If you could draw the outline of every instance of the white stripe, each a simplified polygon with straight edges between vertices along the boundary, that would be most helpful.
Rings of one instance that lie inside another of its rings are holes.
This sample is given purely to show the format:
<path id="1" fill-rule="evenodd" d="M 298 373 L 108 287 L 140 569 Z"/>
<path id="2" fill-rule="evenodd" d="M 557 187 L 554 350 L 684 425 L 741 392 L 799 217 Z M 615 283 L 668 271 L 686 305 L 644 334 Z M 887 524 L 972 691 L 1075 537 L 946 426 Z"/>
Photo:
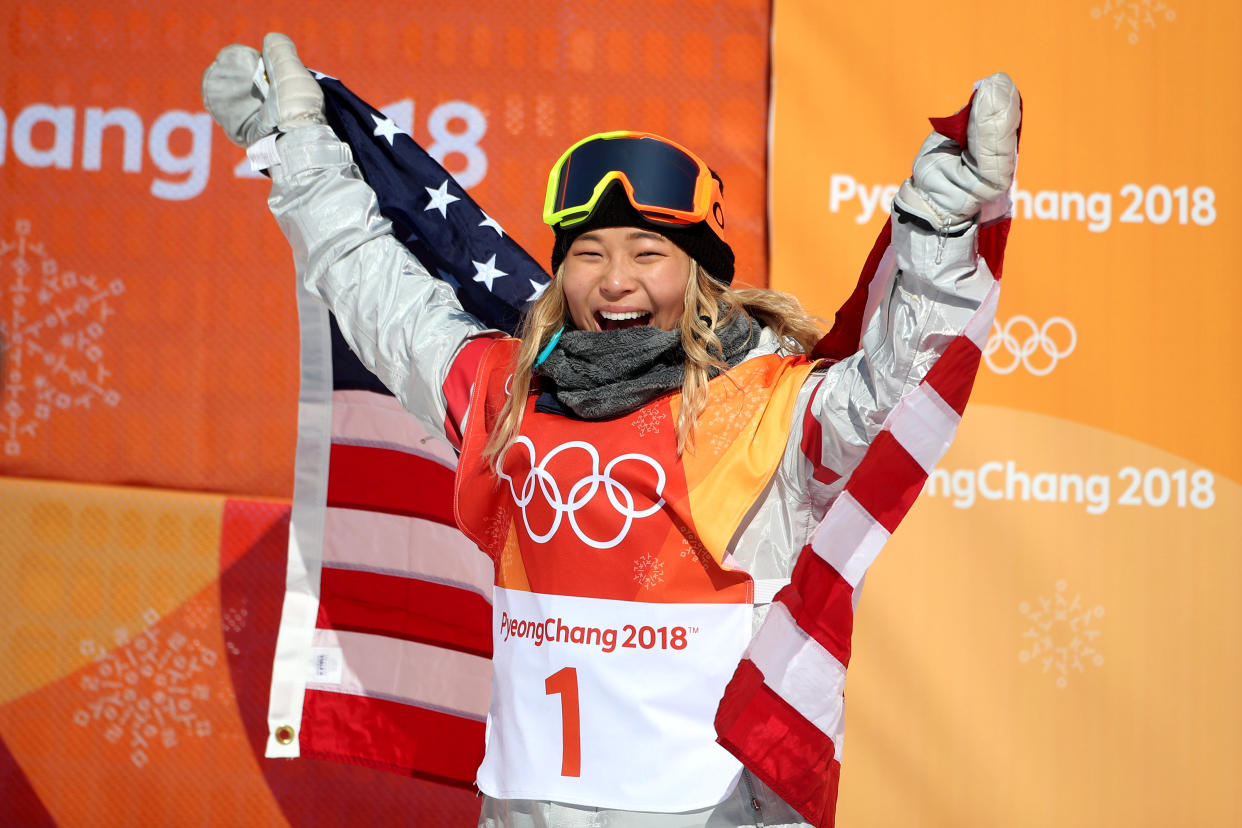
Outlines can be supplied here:
<path id="1" fill-rule="evenodd" d="M 747 650 L 747 655 L 761 671 L 766 685 L 833 741 L 837 760 L 841 760 L 844 726 L 844 690 L 846 669 L 835 657 L 797 626 L 785 605 L 776 602 Z"/>
<path id="2" fill-rule="evenodd" d="M 457 468 L 457 454 L 444 439 L 433 435 L 415 418 L 403 409 L 394 397 L 367 391 L 350 390 L 332 392 L 333 410 L 332 434 L 334 442 L 355 445 L 366 445 L 394 449 L 431 458 L 449 468 Z"/>
<path id="3" fill-rule="evenodd" d="M 849 492 L 845 491 L 838 496 L 813 534 L 811 541 L 812 548 L 842 576 L 852 587 L 857 586 L 868 568 L 889 538 L 890 533 L 873 518 L 852 496 Z"/>
<path id="4" fill-rule="evenodd" d="M 324 520 L 323 563 L 325 567 L 383 572 L 448 584 L 477 592 L 490 602 L 494 577 L 494 566 L 491 560 L 457 529 L 424 519 L 344 508 L 327 508 Z"/>
<path id="5" fill-rule="evenodd" d="M 990 334 L 998 303 L 1001 282 L 994 280 L 988 294 L 967 324 L 962 334 L 970 340 L 982 351 Z M 982 269 L 986 269 L 986 265 L 980 256 L 978 265 Z"/>
<path id="6" fill-rule="evenodd" d="M 307 672 L 306 667 L 312 656 L 312 637 L 318 613 L 325 508 L 331 433 L 332 380 L 328 313 L 326 307 L 299 283 L 297 298 L 301 329 L 301 368 L 295 474 L 284 599 L 274 655 L 268 712 L 268 733 L 265 756 L 290 758 L 300 756 L 299 739 Z M 277 728 L 291 728 L 295 738 L 288 744 L 282 744 L 274 738 Z"/>
<path id="7" fill-rule="evenodd" d="M 929 473 L 947 450 L 954 436 L 960 420 L 959 416 L 930 385 L 924 382 L 902 398 L 889 418 L 887 425 L 893 435 L 905 450 Z"/>
<path id="8" fill-rule="evenodd" d="M 482 721 L 486 717 L 490 699 L 491 663 L 486 658 L 430 645 L 364 633 L 317 629 L 314 633 L 314 647 L 339 650 L 342 662 L 339 682 L 311 684 L 314 689 L 389 699 Z"/>
<path id="9" fill-rule="evenodd" d="M 455 466 L 448 463 L 434 453 L 424 450 L 410 447 L 398 442 L 378 440 L 346 438 L 338 439 L 333 438 L 333 445 L 356 446 L 381 449 L 421 459 L 446 468 L 451 471 L 455 470 Z"/>
<path id="10" fill-rule="evenodd" d="M 790 583 L 790 579 L 786 578 L 774 578 L 770 579 L 754 579 L 754 596 L 753 603 L 757 605 L 771 604 L 779 591 Z"/>

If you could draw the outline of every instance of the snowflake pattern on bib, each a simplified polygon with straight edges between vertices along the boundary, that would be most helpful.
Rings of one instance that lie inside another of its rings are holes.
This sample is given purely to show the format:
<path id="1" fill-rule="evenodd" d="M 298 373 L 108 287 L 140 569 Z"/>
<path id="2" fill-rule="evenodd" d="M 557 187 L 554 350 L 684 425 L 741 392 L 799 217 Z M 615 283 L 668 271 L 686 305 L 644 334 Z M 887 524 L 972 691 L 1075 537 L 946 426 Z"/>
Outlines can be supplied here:
<path id="1" fill-rule="evenodd" d="M 682 547 L 679 551 L 679 558 L 692 558 L 706 568 L 713 561 L 710 553 L 698 538 L 689 533 L 684 527 L 680 527 Z"/>
<path id="2" fill-rule="evenodd" d="M 711 389 L 714 394 L 726 389 L 721 400 L 708 405 L 698 421 L 698 432 L 708 436 L 705 447 L 715 456 L 721 455 L 736 442 L 749 441 L 755 430 L 754 417 L 760 407 L 767 402 L 763 395 L 746 394 L 747 388 L 718 383 Z"/>
<path id="3" fill-rule="evenodd" d="M 637 414 L 631 422 L 641 437 L 660 432 L 662 422 L 668 418 L 664 411 L 653 407 L 643 407 Z"/>
<path id="4" fill-rule="evenodd" d="M 664 563 L 653 554 L 647 553 L 636 560 L 634 564 L 634 579 L 644 589 L 650 589 L 664 581 Z"/>

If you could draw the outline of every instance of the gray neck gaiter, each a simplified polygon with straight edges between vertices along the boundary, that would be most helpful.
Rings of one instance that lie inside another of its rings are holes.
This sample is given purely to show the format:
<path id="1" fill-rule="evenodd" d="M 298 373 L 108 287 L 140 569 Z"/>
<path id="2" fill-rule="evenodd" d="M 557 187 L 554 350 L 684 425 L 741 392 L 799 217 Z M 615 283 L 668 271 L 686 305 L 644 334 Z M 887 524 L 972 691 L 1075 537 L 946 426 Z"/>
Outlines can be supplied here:
<path id="1" fill-rule="evenodd" d="M 561 404 L 583 420 L 605 419 L 631 412 L 661 395 L 680 388 L 683 382 L 685 357 L 679 330 L 667 331 L 651 327 L 636 327 L 613 331 L 588 332 L 567 329 L 545 362 L 535 369 L 535 374 L 552 382 L 548 392 Z M 723 348 L 722 360 L 733 368 L 758 342 L 760 327 L 743 313 L 715 329 Z M 718 376 L 722 369 L 712 367 L 710 377 Z"/>

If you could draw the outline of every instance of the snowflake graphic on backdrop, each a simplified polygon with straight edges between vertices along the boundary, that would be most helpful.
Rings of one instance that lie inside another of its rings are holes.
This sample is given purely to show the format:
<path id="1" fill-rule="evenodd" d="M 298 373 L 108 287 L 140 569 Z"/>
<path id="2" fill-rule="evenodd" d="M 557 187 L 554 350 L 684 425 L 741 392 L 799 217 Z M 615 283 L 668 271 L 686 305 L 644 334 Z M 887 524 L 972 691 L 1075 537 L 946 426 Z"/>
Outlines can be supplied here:
<path id="1" fill-rule="evenodd" d="M 48 421 L 55 412 L 90 407 L 97 400 L 115 408 L 121 395 L 107 386 L 112 373 L 106 368 L 100 343 L 106 323 L 115 312 L 112 302 L 126 290 L 120 278 L 105 282 L 95 275 L 64 269 L 31 234 L 31 222 L 20 218 L 15 225 L 15 239 L 0 239 L 0 266 L 4 274 L 0 289 L 0 425 L 5 455 L 20 455 L 22 438 L 34 438 L 39 424 Z"/>
<path id="2" fill-rule="evenodd" d="M 140 769 L 148 764 L 156 750 L 171 750 L 184 740 L 208 738 L 213 734 L 212 722 L 198 708 L 219 690 L 220 680 L 213 669 L 221 659 L 218 653 L 179 631 L 168 633 L 155 625 L 160 615 L 150 608 L 142 614 L 147 626 L 131 639 L 124 627 L 113 632 L 115 647 L 109 651 L 90 638 L 80 641 L 80 653 L 93 659 L 93 666 L 80 678 L 80 688 L 88 698 L 74 713 L 73 721 L 83 728 L 100 728 L 106 741 L 128 748 L 130 761 Z M 244 625 L 245 608 L 232 619 L 233 625 Z"/>
<path id="3" fill-rule="evenodd" d="M 664 580 L 664 563 L 652 554 L 648 553 L 635 560 L 634 565 L 634 579 L 644 589 L 650 589 Z"/>
<path id="4" fill-rule="evenodd" d="M 1103 4 L 1093 6 L 1090 13 L 1093 19 L 1107 19 L 1112 21 L 1114 30 L 1126 32 L 1127 42 L 1135 46 L 1140 40 L 1140 32 L 1144 29 L 1154 29 L 1160 21 L 1173 22 L 1176 18 L 1176 13 L 1168 4 L 1157 0 L 1103 0 Z"/>
<path id="5" fill-rule="evenodd" d="M 1097 639 L 1101 636 L 1100 621 L 1105 614 L 1102 605 L 1086 608 L 1080 593 L 1068 598 L 1068 583 L 1063 579 L 1057 581 L 1053 597 L 1039 597 L 1034 605 L 1024 601 L 1019 606 L 1019 611 L 1030 624 L 1022 636 L 1027 646 L 1019 652 L 1019 661 L 1023 663 L 1033 662 L 1040 664 L 1043 673 L 1055 675 L 1056 686 L 1060 689 L 1067 687 L 1070 672 L 1084 672 L 1087 665 L 1098 667 L 1104 663 L 1104 655 L 1097 650 Z"/>

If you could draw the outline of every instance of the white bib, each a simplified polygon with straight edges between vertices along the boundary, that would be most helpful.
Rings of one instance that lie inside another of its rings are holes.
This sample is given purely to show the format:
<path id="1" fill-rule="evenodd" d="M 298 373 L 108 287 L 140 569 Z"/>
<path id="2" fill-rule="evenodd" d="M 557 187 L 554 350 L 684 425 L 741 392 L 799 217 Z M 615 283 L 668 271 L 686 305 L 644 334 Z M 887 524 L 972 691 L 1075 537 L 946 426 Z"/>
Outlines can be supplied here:
<path id="1" fill-rule="evenodd" d="M 491 797 L 545 800 L 625 810 L 680 812 L 709 807 L 722 801 L 733 789 L 743 766 L 715 742 L 714 718 L 721 696 L 751 636 L 751 605 L 646 603 L 542 594 L 496 587 L 494 593 L 494 645 L 492 699 L 485 757 L 476 777 L 479 789 Z"/>

